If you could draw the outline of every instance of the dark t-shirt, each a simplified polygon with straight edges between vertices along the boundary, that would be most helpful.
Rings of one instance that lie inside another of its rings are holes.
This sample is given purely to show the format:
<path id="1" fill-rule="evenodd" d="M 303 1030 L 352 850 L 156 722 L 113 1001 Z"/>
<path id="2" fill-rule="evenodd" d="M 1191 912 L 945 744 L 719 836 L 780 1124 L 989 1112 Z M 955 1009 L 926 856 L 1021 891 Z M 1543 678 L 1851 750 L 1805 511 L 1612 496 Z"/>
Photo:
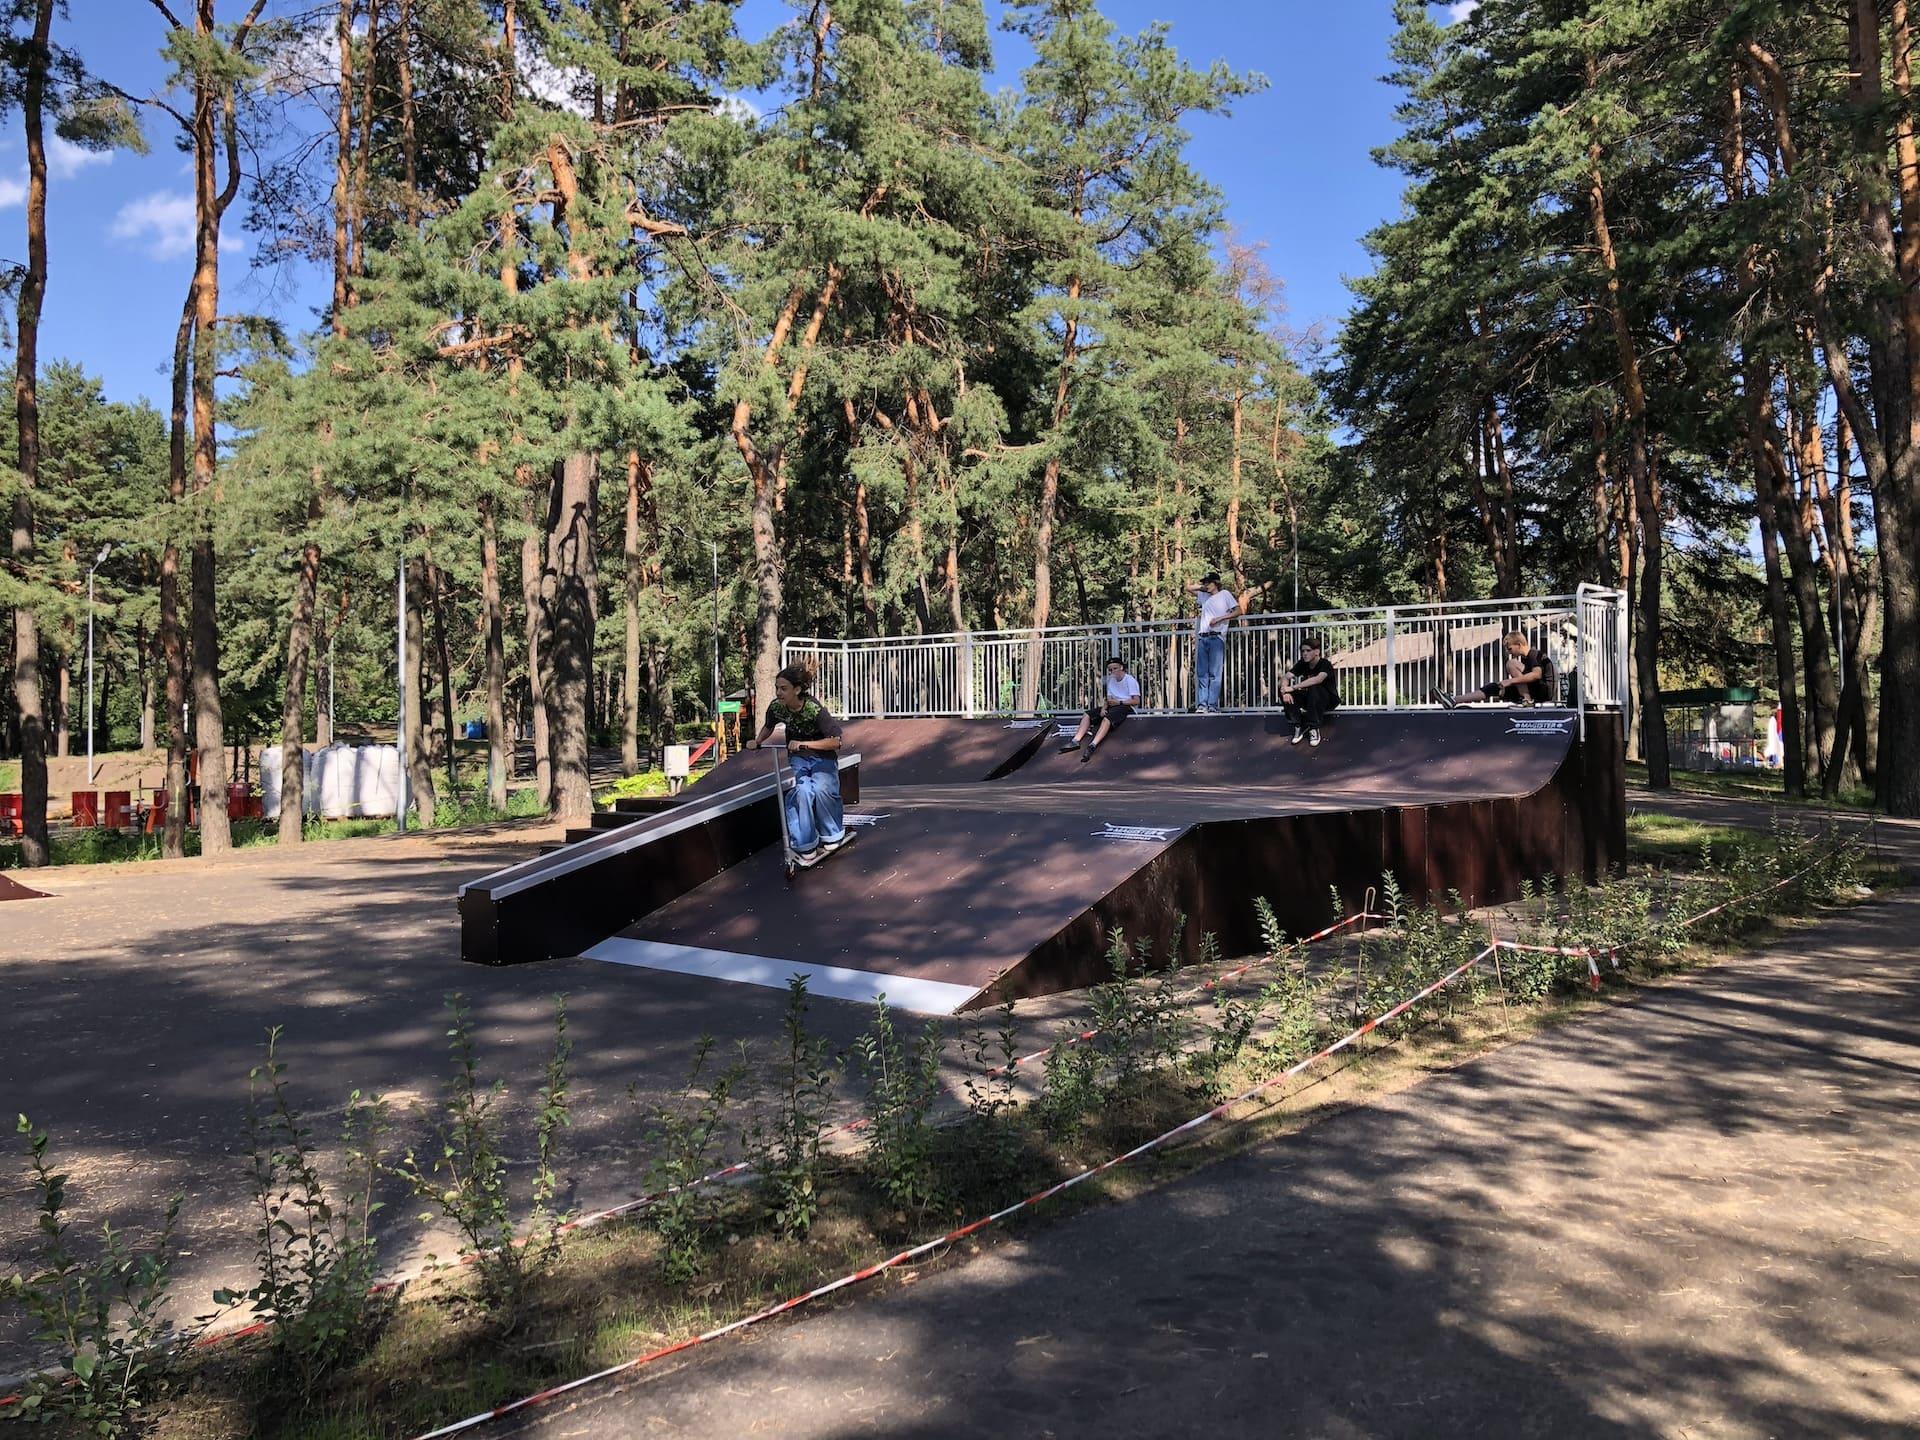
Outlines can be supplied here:
<path id="1" fill-rule="evenodd" d="M 1520 659 L 1520 673 L 1524 674 L 1538 669 L 1540 673 L 1540 680 L 1529 682 L 1519 688 L 1530 698 L 1536 701 L 1551 701 L 1553 697 L 1553 669 L 1549 661 L 1537 650 L 1528 649 Z"/>
<path id="2" fill-rule="evenodd" d="M 784 723 L 789 746 L 795 741 L 812 741 L 842 737 L 842 723 L 833 716 L 812 695 L 803 695 L 798 710 L 789 710 L 776 700 L 769 703 L 763 729 Z"/>
<path id="3" fill-rule="evenodd" d="M 1323 675 L 1328 678 L 1321 685 L 1314 688 L 1325 688 L 1330 701 L 1337 703 L 1337 673 L 1335 667 L 1323 656 L 1316 661 L 1308 662 L 1303 659 L 1295 662 L 1290 668 L 1290 673 L 1297 681 L 1307 679 L 1315 675 Z"/>

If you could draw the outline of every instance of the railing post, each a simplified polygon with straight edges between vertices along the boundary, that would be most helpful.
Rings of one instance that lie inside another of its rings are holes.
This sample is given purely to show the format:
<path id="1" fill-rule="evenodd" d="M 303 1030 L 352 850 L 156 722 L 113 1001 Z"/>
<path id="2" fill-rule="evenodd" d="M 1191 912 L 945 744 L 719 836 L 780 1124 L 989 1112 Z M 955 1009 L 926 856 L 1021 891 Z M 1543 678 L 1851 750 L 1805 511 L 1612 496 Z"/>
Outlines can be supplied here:
<path id="1" fill-rule="evenodd" d="M 973 718 L 976 713 L 973 665 L 973 639 L 970 631 L 963 631 L 960 636 L 959 657 L 961 668 L 960 700 L 963 712 L 967 718 Z"/>
<path id="2" fill-rule="evenodd" d="M 1574 704 L 1576 709 L 1579 738 L 1584 746 L 1586 724 L 1584 693 L 1587 678 L 1585 673 L 1587 666 L 1585 646 L 1585 596 L 1577 590 L 1575 602 L 1575 621 L 1576 631 Z"/>
<path id="3" fill-rule="evenodd" d="M 850 659 L 850 643 L 843 639 L 840 645 L 841 699 L 845 712 L 852 713 L 855 708 L 851 684 Z"/>
<path id="4" fill-rule="evenodd" d="M 1397 676 L 1395 662 L 1395 640 L 1397 613 L 1394 607 L 1388 607 L 1386 611 L 1385 653 L 1386 663 L 1385 702 L 1388 709 L 1397 708 Z"/>

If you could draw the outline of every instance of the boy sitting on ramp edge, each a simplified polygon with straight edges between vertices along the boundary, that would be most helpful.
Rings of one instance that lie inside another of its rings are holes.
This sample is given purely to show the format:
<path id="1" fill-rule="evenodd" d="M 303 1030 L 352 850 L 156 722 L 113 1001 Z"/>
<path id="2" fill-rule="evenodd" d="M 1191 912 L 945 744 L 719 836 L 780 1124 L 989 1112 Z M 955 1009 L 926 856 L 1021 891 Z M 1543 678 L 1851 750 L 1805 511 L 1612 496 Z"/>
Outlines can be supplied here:
<path id="1" fill-rule="evenodd" d="M 1326 716 L 1339 705 L 1336 669 L 1323 655 L 1322 642 L 1316 637 L 1309 636 L 1301 644 L 1301 657 L 1290 669 L 1282 684 L 1281 699 L 1286 715 L 1296 728 L 1290 742 L 1297 745 L 1304 739 L 1315 748 L 1321 743 L 1321 728 Z"/>
<path id="2" fill-rule="evenodd" d="M 1128 673 L 1125 661 L 1119 655 L 1107 659 L 1104 683 L 1104 705 L 1098 700 L 1088 706 L 1071 741 L 1060 745 L 1060 753 L 1081 749 L 1081 763 L 1086 763 L 1113 728 L 1125 722 L 1139 702 L 1140 692 L 1137 680 Z M 1097 728 L 1089 740 L 1089 730 L 1097 724 Z"/>
<path id="3" fill-rule="evenodd" d="M 1524 633 L 1515 630 L 1504 637 L 1505 675 L 1502 680 L 1485 683 L 1477 693 L 1449 696 L 1435 687 L 1429 691 L 1430 698 L 1446 708 L 1452 709 L 1463 703 L 1503 701 L 1527 706 L 1553 703 L 1553 665 L 1544 655 L 1530 644 Z"/>

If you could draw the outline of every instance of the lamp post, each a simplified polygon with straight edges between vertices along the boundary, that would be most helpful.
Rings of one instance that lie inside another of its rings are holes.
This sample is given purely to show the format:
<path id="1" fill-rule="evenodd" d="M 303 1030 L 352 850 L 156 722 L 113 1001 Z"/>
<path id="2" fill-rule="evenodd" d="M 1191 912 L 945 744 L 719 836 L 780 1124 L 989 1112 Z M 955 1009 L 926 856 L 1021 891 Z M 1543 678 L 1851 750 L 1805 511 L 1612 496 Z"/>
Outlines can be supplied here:
<path id="1" fill-rule="evenodd" d="M 712 560 L 714 621 L 713 636 L 713 661 L 712 694 L 713 714 L 716 727 L 721 725 L 721 665 L 720 660 L 721 628 L 721 609 L 717 541 L 710 541 Z"/>
<path id="2" fill-rule="evenodd" d="M 87 671 L 87 750 L 88 754 L 87 783 L 91 787 L 95 780 L 94 736 L 95 727 L 94 706 L 94 577 L 97 570 L 109 556 L 112 548 L 110 544 L 104 544 L 87 572 L 87 604 L 88 608 L 86 665 Z"/>

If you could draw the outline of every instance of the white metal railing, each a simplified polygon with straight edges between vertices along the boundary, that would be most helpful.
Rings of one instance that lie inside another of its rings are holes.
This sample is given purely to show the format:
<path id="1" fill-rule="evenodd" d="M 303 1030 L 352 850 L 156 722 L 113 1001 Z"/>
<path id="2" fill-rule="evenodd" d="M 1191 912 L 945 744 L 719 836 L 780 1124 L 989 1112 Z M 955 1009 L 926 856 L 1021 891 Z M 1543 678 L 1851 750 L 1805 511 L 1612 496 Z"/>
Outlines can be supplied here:
<path id="1" fill-rule="evenodd" d="M 1281 681 L 1307 635 L 1320 636 L 1338 673 L 1342 705 L 1353 710 L 1431 707 L 1430 691 L 1467 695 L 1504 674 L 1503 637 L 1517 630 L 1551 660 L 1563 700 L 1579 709 L 1624 707 L 1627 695 L 1625 595 L 1585 584 L 1574 595 L 1244 616 L 1231 621 L 1226 633 L 1221 708 L 1254 713 L 1279 710 Z M 807 662 L 816 671 L 815 692 L 834 713 L 850 717 L 1033 715 L 1079 710 L 1097 689 L 1107 657 L 1120 655 L 1141 686 L 1143 711 L 1190 710 L 1194 701 L 1194 622 L 1191 618 L 1026 630 L 982 631 L 847 640 L 792 636 L 783 643 L 783 662 Z"/>

